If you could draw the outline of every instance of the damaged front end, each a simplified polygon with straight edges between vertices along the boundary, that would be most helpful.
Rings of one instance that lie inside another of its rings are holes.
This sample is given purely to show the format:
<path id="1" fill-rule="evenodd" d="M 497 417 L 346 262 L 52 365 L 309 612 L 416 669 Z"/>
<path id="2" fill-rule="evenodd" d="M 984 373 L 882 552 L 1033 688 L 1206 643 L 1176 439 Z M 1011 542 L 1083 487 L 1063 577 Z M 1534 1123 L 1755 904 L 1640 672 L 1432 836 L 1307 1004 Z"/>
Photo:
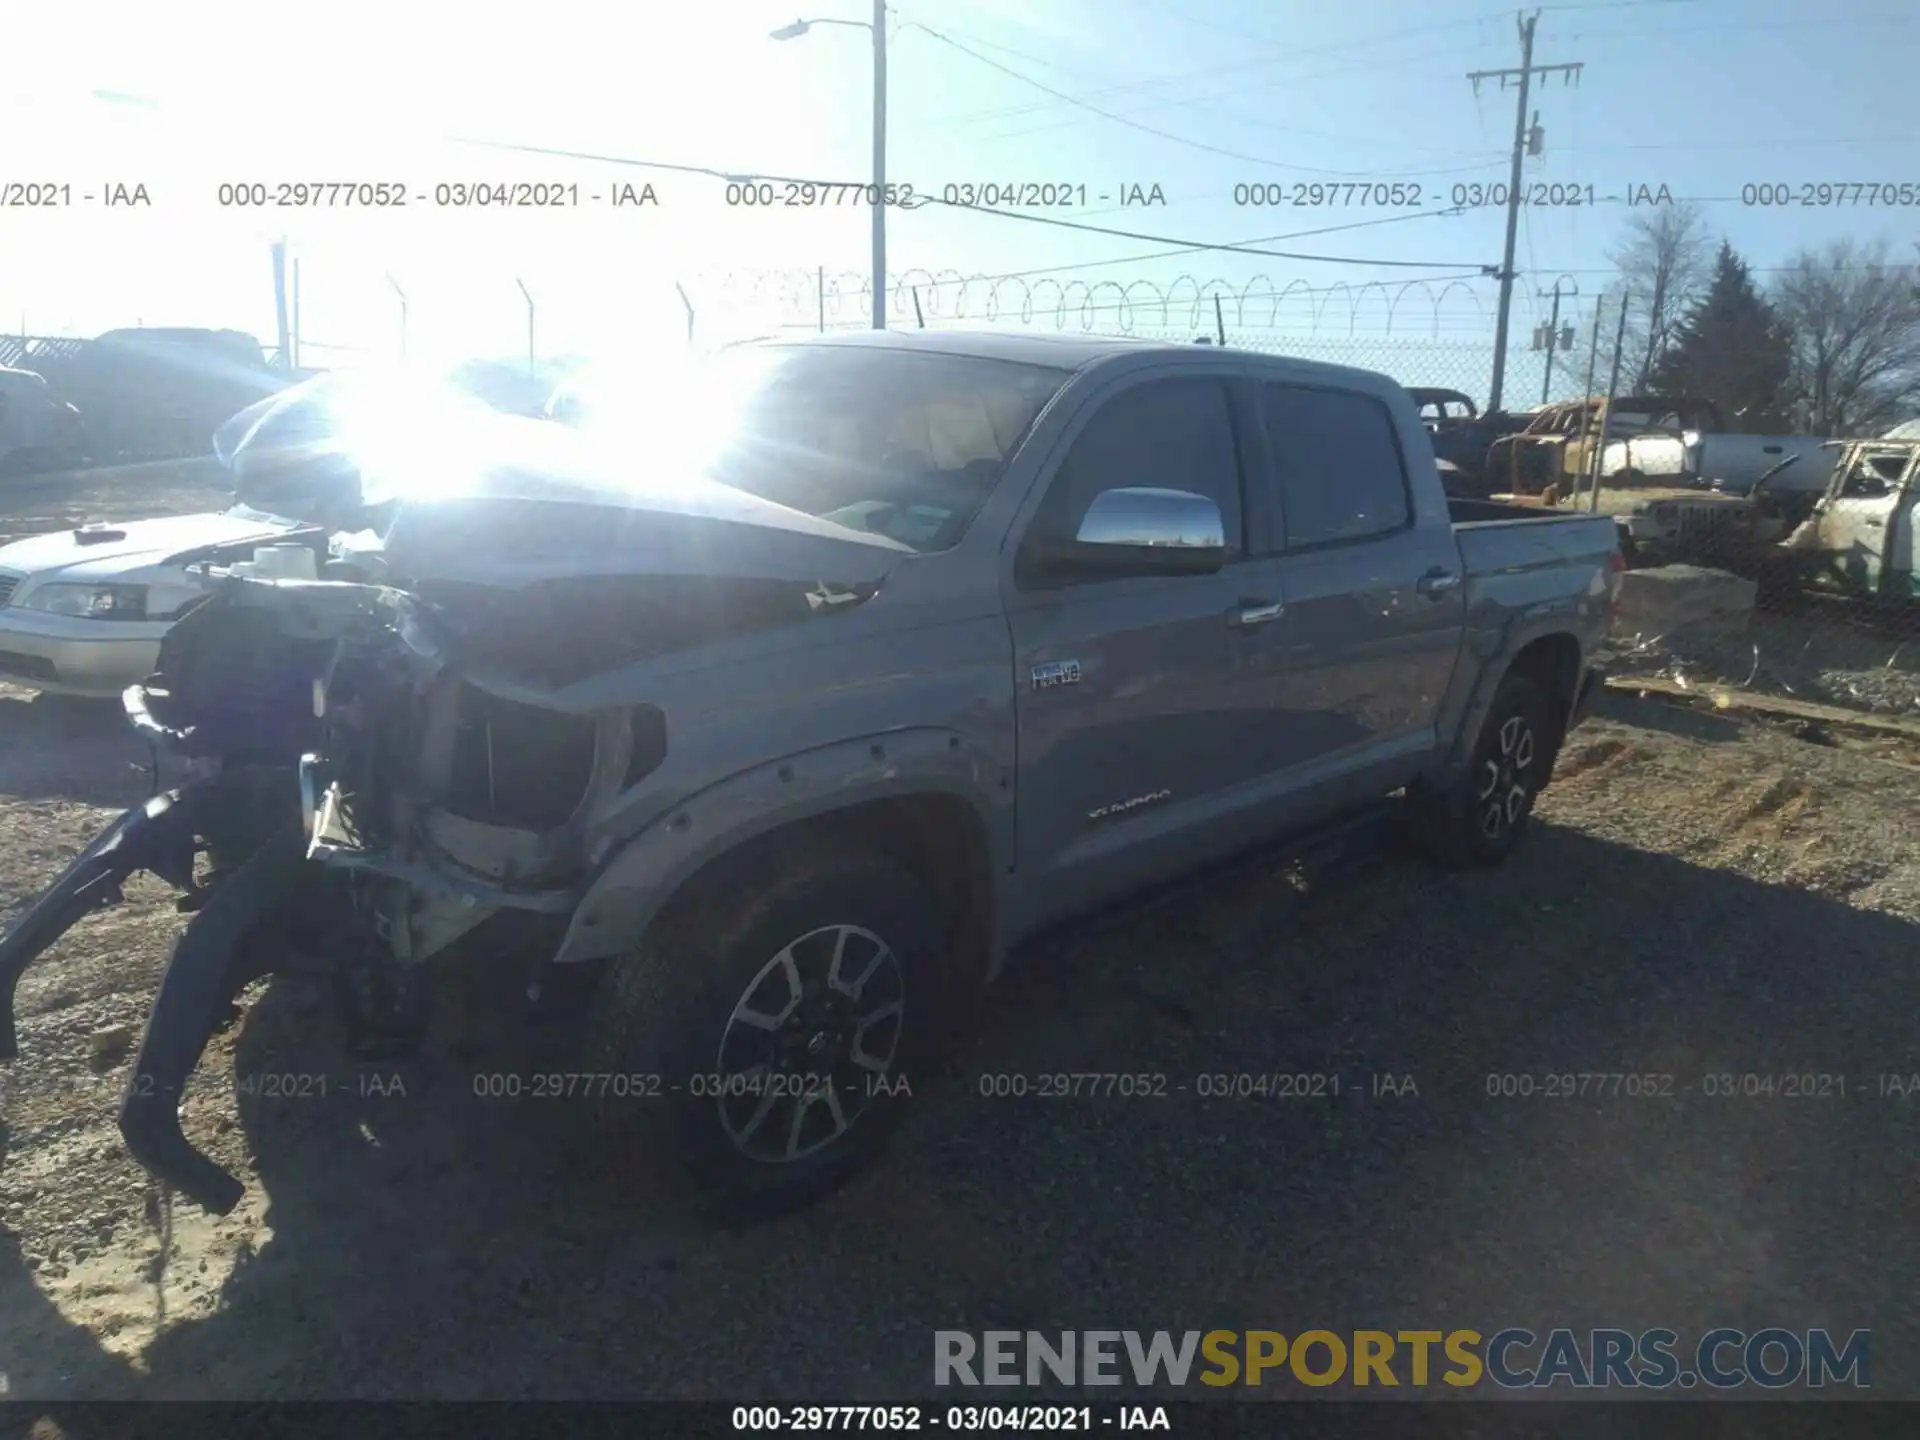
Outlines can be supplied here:
<path id="1" fill-rule="evenodd" d="M 306 958 L 337 981 L 355 1047 L 363 1056 L 404 1050 L 426 1024 L 422 964 L 503 909 L 566 917 L 578 900 L 586 820 L 609 795 L 643 775 L 664 751 L 664 724 L 644 707 L 579 718 L 493 696 L 455 673 L 423 605 L 407 592 L 370 583 L 232 581 L 177 626 L 162 647 L 159 672 L 123 697 L 133 726 L 187 772 L 184 782 L 121 816 L 44 892 L 0 942 L 0 1058 L 15 1058 L 14 992 L 25 968 L 86 913 L 119 900 L 122 881 L 145 869 L 182 891 L 181 908 L 194 912 L 166 967 L 123 1103 L 120 1128 L 131 1153 L 154 1174 L 217 1214 L 237 1205 L 243 1187 L 184 1139 L 177 1111 L 189 1076 L 244 985 Z"/>
<path id="2" fill-rule="evenodd" d="M 614 528 L 641 522 L 655 552 L 638 573 L 617 573 L 596 557 L 587 576 L 516 556 L 509 584 L 463 550 L 460 563 L 426 564 L 419 552 L 394 583 L 395 554 L 345 570 L 359 579 L 265 580 L 215 572 L 208 597 L 167 635 L 155 674 L 123 697 L 131 723 L 184 779 L 110 825 L 0 939 L 0 1059 L 15 1056 L 14 993 L 24 969 L 88 912 L 119 900 L 122 881 L 145 869 L 182 891 L 179 907 L 193 913 L 164 973 L 120 1113 L 127 1147 L 157 1177 L 217 1214 L 232 1210 L 243 1187 L 183 1137 L 178 1110 L 188 1080 L 242 987 L 268 973 L 316 970 L 335 982 L 354 1052 L 365 1058 L 406 1052 L 426 1029 L 427 965 L 491 918 L 516 913 L 554 935 L 528 959 L 535 983 L 611 843 L 608 814 L 666 758 L 667 716 L 651 703 L 573 704 L 559 695 L 571 685 L 697 644 L 844 613 L 871 598 L 895 550 L 829 537 L 827 550 L 860 556 L 861 566 L 822 566 L 819 535 L 801 536 L 786 558 L 719 575 L 659 563 L 675 519 L 629 515 Z M 740 556 L 753 537 L 731 524 L 690 553 Z M 440 545 L 461 528 L 460 516 L 442 511 L 429 527 Z M 609 529 L 608 512 L 568 506 L 580 527 Z M 571 534 L 549 549 L 579 550 Z"/>

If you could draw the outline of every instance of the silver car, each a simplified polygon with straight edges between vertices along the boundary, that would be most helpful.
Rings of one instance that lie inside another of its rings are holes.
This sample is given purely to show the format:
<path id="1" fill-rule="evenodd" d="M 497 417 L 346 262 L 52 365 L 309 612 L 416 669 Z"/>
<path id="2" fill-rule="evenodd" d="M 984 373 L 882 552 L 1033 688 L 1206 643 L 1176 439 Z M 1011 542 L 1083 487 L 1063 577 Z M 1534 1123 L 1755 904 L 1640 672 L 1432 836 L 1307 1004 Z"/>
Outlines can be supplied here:
<path id="1" fill-rule="evenodd" d="M 0 678 L 48 692 L 105 698 L 114 697 L 152 672 L 161 642 L 179 612 L 207 594 L 205 583 L 187 571 L 187 562 L 210 546 L 274 543 L 295 527 L 295 522 L 241 504 L 221 512 L 139 520 L 117 525 L 92 525 L 24 538 L 0 547 Z"/>

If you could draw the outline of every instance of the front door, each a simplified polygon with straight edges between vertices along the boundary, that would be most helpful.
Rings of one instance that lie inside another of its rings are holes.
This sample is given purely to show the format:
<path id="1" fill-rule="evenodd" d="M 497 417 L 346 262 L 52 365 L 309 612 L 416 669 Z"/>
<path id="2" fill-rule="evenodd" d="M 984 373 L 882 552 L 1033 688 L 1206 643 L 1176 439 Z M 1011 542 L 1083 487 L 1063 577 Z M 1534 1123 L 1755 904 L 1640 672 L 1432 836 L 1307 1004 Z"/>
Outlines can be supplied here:
<path id="1" fill-rule="evenodd" d="M 1821 560 L 1817 579 L 1852 593 L 1879 595 L 1893 588 L 1897 538 L 1903 530 L 1910 535 L 1909 478 L 1917 457 L 1912 446 L 1860 446 L 1850 456 L 1817 522 Z M 1911 539 L 1907 539 L 1907 572 L 1911 579 Z"/>
<path id="2" fill-rule="evenodd" d="M 1262 757 L 1282 611 L 1272 564 L 1249 539 L 1245 452 L 1228 377 L 1197 376 L 1183 366 L 1182 374 L 1129 378 L 1091 403 L 1064 449 L 1016 543 L 1041 532 L 1072 535 L 1095 494 L 1118 488 L 1173 489 L 1204 495 L 1219 506 L 1230 551 L 1226 566 L 1214 574 L 1035 582 L 1015 563 L 1007 601 L 1017 669 L 1018 859 L 1032 914 L 1012 918 L 1018 928 L 1097 905 L 1234 847 L 1244 830 Z"/>

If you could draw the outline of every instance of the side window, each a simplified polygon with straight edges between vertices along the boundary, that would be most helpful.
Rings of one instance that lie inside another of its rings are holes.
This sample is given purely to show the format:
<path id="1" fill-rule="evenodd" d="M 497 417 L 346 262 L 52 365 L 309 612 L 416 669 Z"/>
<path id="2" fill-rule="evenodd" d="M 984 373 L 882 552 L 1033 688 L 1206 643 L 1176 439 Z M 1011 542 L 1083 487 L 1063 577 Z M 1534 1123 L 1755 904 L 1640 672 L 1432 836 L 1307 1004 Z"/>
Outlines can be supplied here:
<path id="1" fill-rule="evenodd" d="M 1230 551 L 1244 550 L 1239 457 L 1226 388 L 1214 379 L 1151 380 L 1107 399 L 1076 437 L 1044 500 L 1036 525 L 1045 533 L 1065 537 L 1074 535 L 1094 496 L 1121 487 L 1186 490 L 1210 498 L 1219 506 Z"/>
<path id="2" fill-rule="evenodd" d="M 1379 400 L 1353 392 L 1268 384 L 1261 386 L 1261 407 L 1279 478 L 1287 547 L 1295 548 L 1384 534 L 1407 526 L 1412 515 L 1405 471 L 1390 412 Z"/>
<path id="3" fill-rule="evenodd" d="M 1904 455 L 1862 454 L 1843 482 L 1840 494 L 1845 498 L 1880 498 L 1886 496 L 1897 484 L 1907 461 Z"/>

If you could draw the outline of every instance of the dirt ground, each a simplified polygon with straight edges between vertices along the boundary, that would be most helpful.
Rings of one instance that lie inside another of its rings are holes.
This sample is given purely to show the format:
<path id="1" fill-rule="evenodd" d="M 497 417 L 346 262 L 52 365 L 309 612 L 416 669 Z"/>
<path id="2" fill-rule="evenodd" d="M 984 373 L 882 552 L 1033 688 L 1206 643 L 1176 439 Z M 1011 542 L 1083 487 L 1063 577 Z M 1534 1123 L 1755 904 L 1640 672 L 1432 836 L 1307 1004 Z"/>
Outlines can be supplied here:
<path id="1" fill-rule="evenodd" d="M 249 1183 L 241 1209 L 221 1220 L 163 1200 L 121 1149 L 113 1112 L 168 944 L 182 922 L 158 882 L 137 879 L 122 906 L 82 921 L 21 984 L 21 1059 L 0 1071 L 0 1386 L 11 1398 L 674 1398 L 882 1400 L 927 1394 L 935 1328 L 1532 1328 L 1869 1328 L 1878 1398 L 1918 1398 L 1920 1046 L 1911 1019 L 1920 926 L 1920 754 L 1902 743 L 1804 740 L 1775 728 L 1620 698 L 1570 742 L 1529 843 L 1502 869 L 1448 876 L 1396 852 L 1304 892 L 1274 865 L 1107 918 L 1024 957 L 995 993 L 977 1050 L 934 1090 L 880 1164 L 806 1215 L 751 1230 L 703 1231 L 666 1213 L 565 1102 L 476 1096 L 475 1077 L 565 1067 L 566 1034 L 485 1019 L 488 978 L 469 976 L 447 997 L 425 1055 L 399 1066 L 344 1063 L 328 997 L 297 977 L 250 990 L 242 1019 L 211 1046 L 185 1105 L 188 1135 Z M 0 918 L 10 918 L 113 813 L 148 793 L 143 757 L 111 713 L 0 691 Z M 1164 1097 L 993 1098 L 991 1077 L 1064 1072 L 1164 1073 Z M 1200 1098 L 1200 1075 L 1338 1075 L 1337 1099 Z M 1673 1076 L 1667 1096 L 1546 1098 L 1545 1077 L 1573 1071 Z M 1816 1099 L 1736 1077 L 1837 1076 Z M 1517 1074 L 1539 1078 L 1529 1098 L 1490 1095 Z"/>

